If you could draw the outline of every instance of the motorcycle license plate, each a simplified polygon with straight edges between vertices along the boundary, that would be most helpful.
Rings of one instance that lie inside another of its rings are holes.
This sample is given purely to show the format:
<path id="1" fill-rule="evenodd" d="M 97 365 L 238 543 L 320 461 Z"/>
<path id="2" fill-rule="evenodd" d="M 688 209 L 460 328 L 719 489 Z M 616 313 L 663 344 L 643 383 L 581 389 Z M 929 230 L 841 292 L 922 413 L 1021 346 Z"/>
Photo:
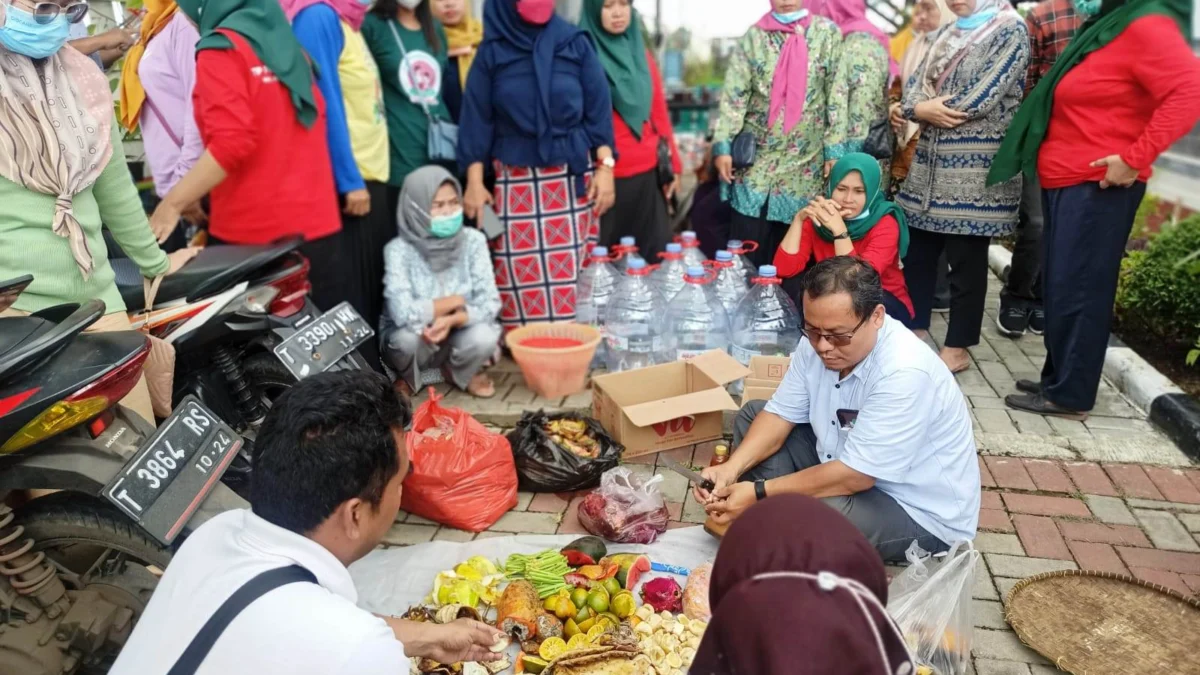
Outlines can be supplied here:
<path id="1" fill-rule="evenodd" d="M 320 317 L 307 323 L 275 348 L 274 353 L 298 380 L 326 370 L 373 336 L 374 331 L 348 302 L 343 302 Z"/>
<path id="2" fill-rule="evenodd" d="M 193 396 L 187 396 L 103 490 L 104 496 L 119 508 L 162 544 L 169 545 L 178 535 L 196 510 L 215 486 L 243 444 L 242 438 Z"/>

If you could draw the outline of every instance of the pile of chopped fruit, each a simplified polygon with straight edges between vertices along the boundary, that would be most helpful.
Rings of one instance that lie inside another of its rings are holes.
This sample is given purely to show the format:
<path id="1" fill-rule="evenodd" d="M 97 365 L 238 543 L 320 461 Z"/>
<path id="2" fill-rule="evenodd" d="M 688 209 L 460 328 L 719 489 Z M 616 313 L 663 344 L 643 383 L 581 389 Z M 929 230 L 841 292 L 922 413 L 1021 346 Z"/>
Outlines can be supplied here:
<path id="1" fill-rule="evenodd" d="M 707 626 L 703 621 L 691 620 L 681 613 L 677 615 L 666 611 L 656 614 L 650 606 L 644 605 L 637 609 L 630 622 L 639 638 L 639 644 L 643 652 L 651 661 L 660 675 L 682 675 L 690 667 Z"/>

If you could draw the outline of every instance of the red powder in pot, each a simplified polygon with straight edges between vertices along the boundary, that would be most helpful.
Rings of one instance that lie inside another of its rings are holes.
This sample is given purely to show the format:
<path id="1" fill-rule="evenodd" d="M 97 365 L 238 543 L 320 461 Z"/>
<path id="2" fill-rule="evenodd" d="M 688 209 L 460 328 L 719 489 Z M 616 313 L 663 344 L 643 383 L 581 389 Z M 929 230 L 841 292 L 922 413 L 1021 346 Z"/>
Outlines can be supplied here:
<path id="1" fill-rule="evenodd" d="M 524 339 L 519 344 L 524 347 L 540 349 L 564 349 L 581 346 L 583 342 L 573 338 L 541 336 Z"/>

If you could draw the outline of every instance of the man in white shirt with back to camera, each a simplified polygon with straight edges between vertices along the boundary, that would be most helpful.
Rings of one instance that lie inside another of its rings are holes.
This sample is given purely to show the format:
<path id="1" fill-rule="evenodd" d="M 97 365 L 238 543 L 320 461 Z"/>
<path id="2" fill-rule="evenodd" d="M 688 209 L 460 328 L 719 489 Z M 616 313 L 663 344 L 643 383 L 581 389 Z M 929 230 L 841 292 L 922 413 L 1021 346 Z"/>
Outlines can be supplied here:
<path id="1" fill-rule="evenodd" d="M 743 407 L 734 423 L 734 452 L 726 463 L 702 471 L 716 486 L 712 493 L 696 487 L 695 496 L 709 515 L 708 529 L 719 536 L 738 515 L 756 501 L 775 494 L 797 493 L 819 498 L 842 513 L 858 527 L 886 561 L 900 561 L 914 539 L 926 552 L 941 552 L 957 541 L 975 539 L 980 503 L 980 480 L 971 419 L 963 396 L 945 364 L 917 336 L 885 313 L 879 276 L 869 264 L 850 256 L 834 256 L 808 269 L 803 280 L 804 333 L 783 380 L 770 401 L 752 401 Z"/>
<path id="2" fill-rule="evenodd" d="M 109 675 L 166 675 L 171 671 L 204 675 L 392 675 L 409 673 L 409 656 L 427 657 L 443 663 L 497 660 L 489 648 L 501 638 L 500 632 L 482 623 L 463 619 L 443 626 L 376 616 L 356 606 L 357 592 L 346 566 L 375 549 L 394 521 L 400 506 L 402 483 L 411 466 L 404 444 L 404 429 L 410 420 L 410 409 L 381 374 L 357 371 L 318 374 L 295 385 L 273 405 L 256 440 L 250 510 L 229 511 L 207 522 L 188 538 L 170 563 L 151 600 Z M 251 598 L 221 631 L 205 626 L 231 598 Z M 283 580 L 278 570 L 306 577 Z"/>

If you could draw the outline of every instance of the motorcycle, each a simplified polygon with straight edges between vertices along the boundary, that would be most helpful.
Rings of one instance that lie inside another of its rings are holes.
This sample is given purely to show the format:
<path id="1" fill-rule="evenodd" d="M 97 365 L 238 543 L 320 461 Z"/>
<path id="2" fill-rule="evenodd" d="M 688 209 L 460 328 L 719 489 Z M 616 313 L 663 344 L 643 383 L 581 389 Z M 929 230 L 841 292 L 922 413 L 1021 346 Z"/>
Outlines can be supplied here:
<path id="1" fill-rule="evenodd" d="M 194 397 L 185 398 L 159 428 L 118 403 L 139 382 L 150 342 L 139 332 L 83 332 L 105 314 L 105 303 L 91 299 L 83 303 L 58 306 L 25 316 L 0 318 L 0 504 L 0 673 L 31 675 L 96 674 L 106 672 L 132 630 L 171 557 L 177 539 L 219 513 L 249 505 L 221 481 L 223 472 L 238 454 L 243 439 Z M 0 312 L 8 308 L 33 278 L 0 281 Z"/>
<path id="2" fill-rule="evenodd" d="M 174 345 L 176 352 L 174 404 L 191 394 L 247 439 L 242 458 L 249 460 L 249 450 L 273 401 L 302 377 L 326 370 L 365 369 L 369 367 L 356 348 L 375 334 L 349 303 L 342 303 L 323 314 L 310 300 L 309 262 L 296 250 L 304 242 L 296 237 L 270 246 L 209 246 L 175 273 L 164 277 L 149 310 L 132 310 L 146 307 L 144 279 L 130 259 L 112 259 L 118 285 L 135 329 L 148 328 L 149 333 Z M 230 470 L 231 481 L 249 471 L 248 461 L 238 461 Z"/>

